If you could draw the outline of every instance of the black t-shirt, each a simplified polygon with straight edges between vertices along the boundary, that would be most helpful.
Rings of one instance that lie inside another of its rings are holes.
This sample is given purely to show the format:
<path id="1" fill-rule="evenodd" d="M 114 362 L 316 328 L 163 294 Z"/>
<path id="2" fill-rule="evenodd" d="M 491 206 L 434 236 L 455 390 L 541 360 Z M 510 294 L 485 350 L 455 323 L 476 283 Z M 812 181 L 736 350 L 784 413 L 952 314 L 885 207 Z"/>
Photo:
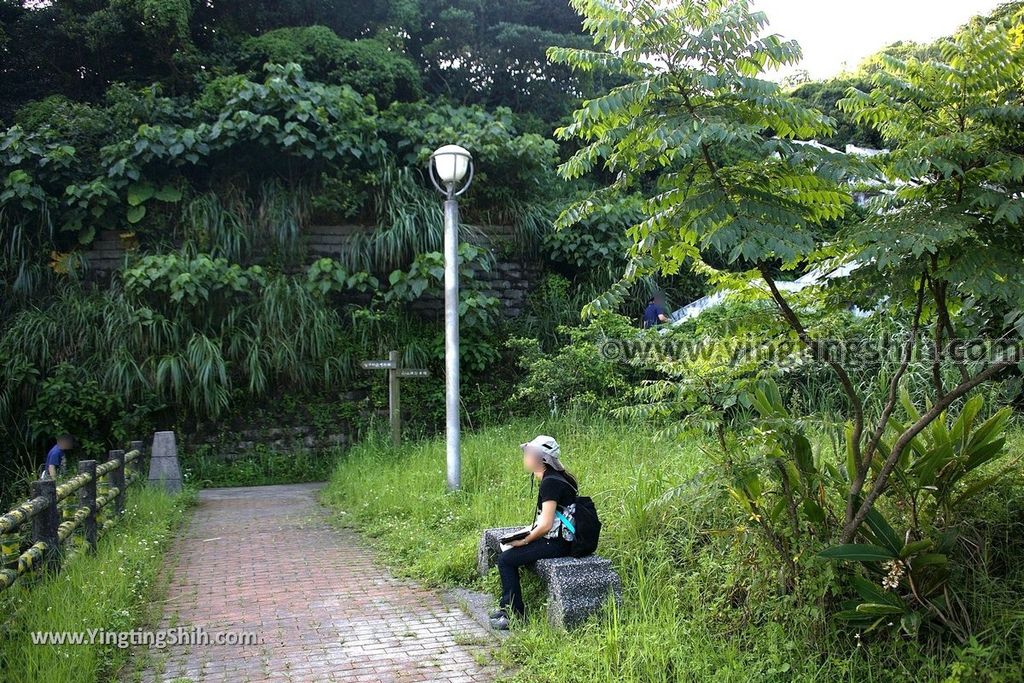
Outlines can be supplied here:
<path id="1" fill-rule="evenodd" d="M 563 508 L 576 502 L 576 491 L 563 475 L 553 473 L 549 471 L 545 473 L 540 483 L 537 502 L 537 514 L 541 512 L 542 503 L 551 500 L 556 501 L 557 508 Z"/>

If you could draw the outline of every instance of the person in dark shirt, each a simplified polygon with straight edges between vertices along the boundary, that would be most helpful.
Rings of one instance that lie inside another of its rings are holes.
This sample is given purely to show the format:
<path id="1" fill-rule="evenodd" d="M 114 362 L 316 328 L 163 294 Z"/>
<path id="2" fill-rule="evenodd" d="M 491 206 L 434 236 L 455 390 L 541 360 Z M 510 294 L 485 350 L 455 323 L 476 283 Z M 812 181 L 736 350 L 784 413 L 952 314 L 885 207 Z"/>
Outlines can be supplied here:
<path id="1" fill-rule="evenodd" d="M 660 323 L 670 320 L 665 313 L 665 303 L 662 294 L 656 294 L 649 302 L 643 314 L 643 328 L 648 328 L 653 327 Z"/>
<path id="2" fill-rule="evenodd" d="M 540 481 L 534 524 L 525 538 L 510 542 L 510 547 L 498 556 L 497 563 L 502 585 L 502 595 L 498 611 L 490 615 L 492 628 L 503 630 L 508 629 L 511 614 L 522 618 L 525 612 L 518 569 L 539 559 L 567 556 L 570 552 L 573 537 L 569 527 L 563 525 L 561 517 L 572 518 L 578 489 L 575 477 L 565 469 L 559 459 L 560 447 L 554 438 L 541 434 L 529 442 L 521 444 L 524 468 Z"/>
<path id="3" fill-rule="evenodd" d="M 40 475 L 41 480 L 56 480 L 59 475 L 63 473 L 65 465 L 65 454 L 74 447 L 74 440 L 72 436 L 65 434 L 58 437 L 55 444 L 47 454 L 45 463 Z"/>

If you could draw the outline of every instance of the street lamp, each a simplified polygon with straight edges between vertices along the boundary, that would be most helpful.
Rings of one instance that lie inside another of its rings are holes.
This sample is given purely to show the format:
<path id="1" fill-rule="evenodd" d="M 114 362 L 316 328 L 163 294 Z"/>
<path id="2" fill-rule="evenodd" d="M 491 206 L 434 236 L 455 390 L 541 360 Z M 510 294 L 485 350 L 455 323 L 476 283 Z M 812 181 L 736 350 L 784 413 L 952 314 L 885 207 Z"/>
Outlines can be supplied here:
<path id="1" fill-rule="evenodd" d="M 444 263 L 445 349 L 446 371 L 446 450 L 447 480 L 449 491 L 460 488 L 460 415 L 459 320 L 458 205 L 456 198 L 465 192 L 472 180 L 473 170 L 471 153 L 458 145 L 446 145 L 437 149 L 431 156 L 429 171 L 432 183 L 445 196 L 444 209 Z"/>

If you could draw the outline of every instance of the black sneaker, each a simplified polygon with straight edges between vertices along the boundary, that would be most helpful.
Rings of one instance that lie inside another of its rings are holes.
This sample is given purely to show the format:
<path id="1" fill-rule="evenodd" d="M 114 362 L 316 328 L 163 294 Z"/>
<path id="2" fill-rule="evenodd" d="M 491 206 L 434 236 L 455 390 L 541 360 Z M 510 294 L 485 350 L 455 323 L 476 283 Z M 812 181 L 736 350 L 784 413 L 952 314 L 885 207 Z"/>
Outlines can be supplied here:
<path id="1" fill-rule="evenodd" d="M 509 630 L 509 617 L 503 612 L 497 612 L 499 616 L 490 618 L 490 624 L 493 629 L 502 631 Z"/>
<path id="2" fill-rule="evenodd" d="M 488 618 L 492 620 L 501 618 L 502 616 L 507 618 L 507 614 L 504 609 L 500 609 L 488 615 Z"/>

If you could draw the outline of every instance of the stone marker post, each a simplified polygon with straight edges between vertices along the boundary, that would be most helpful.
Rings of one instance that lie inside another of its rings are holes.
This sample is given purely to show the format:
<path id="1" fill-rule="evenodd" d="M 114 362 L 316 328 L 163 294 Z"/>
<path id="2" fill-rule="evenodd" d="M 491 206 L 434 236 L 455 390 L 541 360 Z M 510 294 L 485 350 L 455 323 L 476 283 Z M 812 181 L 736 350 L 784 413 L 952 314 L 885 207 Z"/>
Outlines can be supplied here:
<path id="1" fill-rule="evenodd" d="M 148 479 L 150 483 L 159 485 L 169 492 L 174 493 L 180 492 L 182 488 L 182 478 L 177 453 L 175 433 L 171 431 L 161 431 L 154 434 Z"/>

